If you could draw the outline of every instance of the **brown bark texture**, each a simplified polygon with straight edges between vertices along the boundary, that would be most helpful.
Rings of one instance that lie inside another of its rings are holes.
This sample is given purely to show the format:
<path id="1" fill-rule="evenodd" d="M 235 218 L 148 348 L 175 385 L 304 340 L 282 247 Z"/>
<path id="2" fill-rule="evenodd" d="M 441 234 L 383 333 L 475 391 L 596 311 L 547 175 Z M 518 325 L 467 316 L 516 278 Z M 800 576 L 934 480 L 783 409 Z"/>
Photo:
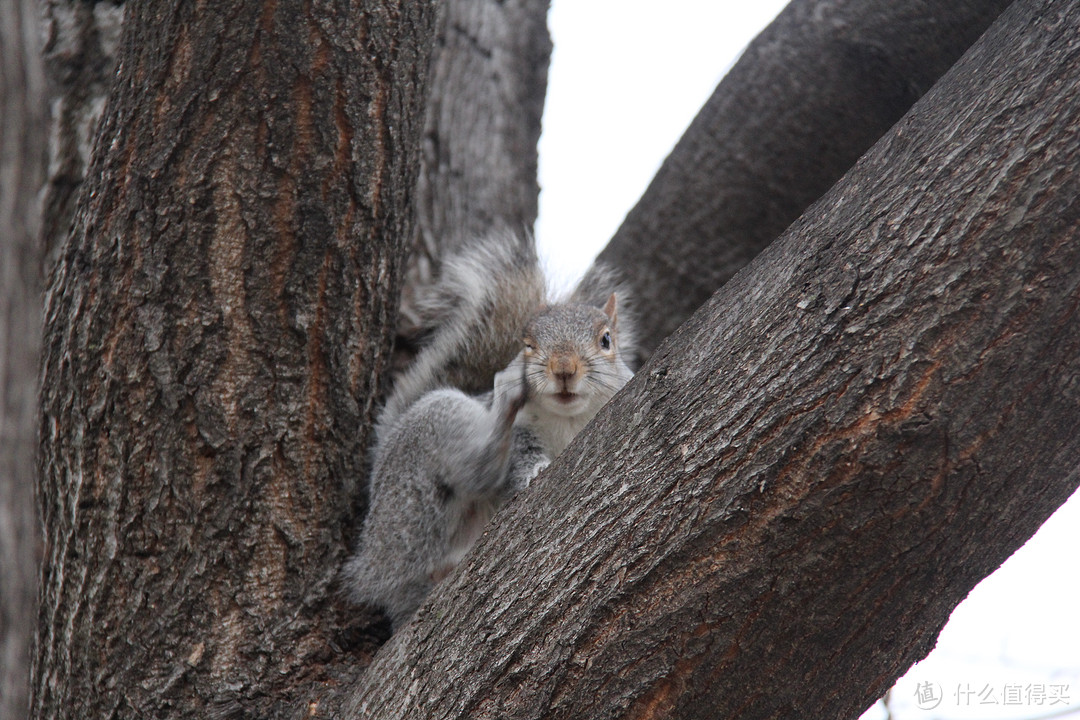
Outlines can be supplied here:
<path id="1" fill-rule="evenodd" d="M 128 4 L 117 71 L 70 236 L 61 249 L 46 296 L 42 402 L 40 495 L 46 532 L 33 684 L 33 717 L 330 717 L 332 706 L 309 703 L 310 690 L 365 662 L 363 647 L 345 653 L 334 583 L 363 476 L 370 420 L 389 349 L 416 175 L 425 78 L 436 12 L 430 2 L 244 1 L 227 5 L 162 1 Z"/>
<path id="2" fill-rule="evenodd" d="M 117 53 L 122 25 L 124 3 L 107 0 L 46 0 L 42 3 L 45 41 L 43 50 L 48 81 L 49 105 L 51 111 L 48 173 L 42 212 L 46 265 L 50 268 L 70 228 L 79 191 L 89 165 L 93 140 L 115 74 Z"/>
<path id="3" fill-rule="evenodd" d="M 550 0 L 449 0 L 440 4 L 437 40 L 432 56 L 420 171 L 416 196 L 416 220 L 402 299 L 400 335 L 403 342 L 412 343 L 422 323 L 415 305 L 416 293 L 433 283 L 443 256 L 459 247 L 464 240 L 502 230 L 530 231 L 535 223 L 538 202 L 537 153 L 552 43 L 545 23 Z"/>
<path id="4" fill-rule="evenodd" d="M 628 280 L 640 310 L 640 346 L 644 358 L 714 292 L 765 247 L 848 170 L 857 159 L 924 94 L 1009 4 L 1008 0 L 962 0 L 956 3 L 925 0 L 879 0 L 857 3 L 835 0 L 795 0 L 753 41 L 699 113 L 599 258 L 600 262 L 617 268 Z"/>
<path id="5" fill-rule="evenodd" d="M 25 718 L 29 701 L 30 646 L 33 634 L 40 535 L 33 493 L 36 464 L 37 391 L 38 357 L 41 342 L 40 207 L 38 199 L 45 173 L 45 81 L 40 56 L 38 5 L 34 0 L 15 0 L 0 4 L 0 718 Z"/>
<path id="6" fill-rule="evenodd" d="M 381 651 L 360 681 L 349 718 L 855 718 L 931 647 L 950 613 L 975 585 L 1021 545 L 1080 484 L 1080 195 L 1080 101 L 1080 4 L 1060 0 L 1018 1 L 935 88 L 792 227 L 680 328 L 536 483 L 507 506 L 471 554 Z"/>

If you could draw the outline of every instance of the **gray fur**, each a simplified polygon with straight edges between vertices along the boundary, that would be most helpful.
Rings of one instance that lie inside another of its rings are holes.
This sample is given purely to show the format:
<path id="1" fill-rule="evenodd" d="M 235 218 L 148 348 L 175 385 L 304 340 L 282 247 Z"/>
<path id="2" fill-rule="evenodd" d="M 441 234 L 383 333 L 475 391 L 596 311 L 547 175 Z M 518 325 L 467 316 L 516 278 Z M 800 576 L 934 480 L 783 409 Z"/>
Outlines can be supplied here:
<path id="1" fill-rule="evenodd" d="M 508 483 L 513 489 L 514 493 L 527 487 L 536 476 L 550 464 L 550 459 L 535 433 L 523 426 L 515 425 L 513 432 L 511 452 L 507 478 Z"/>
<path id="2" fill-rule="evenodd" d="M 438 389 L 425 394 L 386 429 L 375 450 L 370 493 L 370 508 L 354 553 L 342 569 L 343 584 L 352 601 L 385 608 L 395 627 L 408 620 L 433 586 L 455 566 L 479 536 L 491 515 L 531 478 L 530 460 L 535 465 L 528 437 L 514 431 L 513 421 L 525 398 L 520 365 L 514 366 L 498 376 L 493 394 L 479 400 L 454 389 Z M 511 448 L 521 453 L 511 463 Z"/>
<path id="3" fill-rule="evenodd" d="M 377 422 L 376 433 L 380 436 L 413 403 L 426 393 L 440 387 L 456 387 L 472 394 L 479 394 L 490 390 L 495 373 L 505 367 L 520 350 L 521 331 L 526 321 L 543 307 L 546 295 L 546 283 L 541 273 L 532 236 L 496 235 L 472 243 L 444 261 L 438 282 L 417 300 L 429 338 L 406 372 L 395 381 L 393 391 Z"/>

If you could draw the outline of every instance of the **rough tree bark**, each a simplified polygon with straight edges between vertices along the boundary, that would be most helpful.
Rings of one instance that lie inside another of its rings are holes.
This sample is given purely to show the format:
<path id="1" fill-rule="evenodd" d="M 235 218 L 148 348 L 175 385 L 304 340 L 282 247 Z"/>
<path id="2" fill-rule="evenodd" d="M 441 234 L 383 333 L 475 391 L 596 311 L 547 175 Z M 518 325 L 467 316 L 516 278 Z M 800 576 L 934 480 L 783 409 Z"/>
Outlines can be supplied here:
<path id="1" fill-rule="evenodd" d="M 0 352 L 0 504 L 0 672 L 0 718 L 25 717 L 29 703 L 30 641 L 33 634 L 40 549 L 39 522 L 33 495 L 37 417 L 37 376 L 41 338 L 41 279 L 49 248 L 55 250 L 72 217 L 75 192 L 83 177 L 91 139 L 113 69 L 112 57 L 122 14 L 114 3 L 53 0 L 44 4 L 48 66 L 43 69 L 41 37 L 42 4 L 31 0 L 17 0 L 0 6 L 0 49 L 3 74 L 0 91 L 0 157 L 3 163 L 0 182 L 0 253 Z M 46 106 L 56 111 L 49 146 L 48 178 L 46 182 Z"/>
<path id="2" fill-rule="evenodd" d="M 349 718 L 851 718 L 871 704 L 911 663 L 926 655 L 955 604 L 1029 537 L 1080 482 L 1080 179 L 1080 105 L 1074 91 L 1080 81 L 1080 5 L 1062 0 L 1017 2 L 958 64 L 847 176 L 680 329 L 528 492 L 517 496 L 455 573 L 437 587 L 415 621 L 393 637 L 363 676 Z"/>
<path id="3" fill-rule="evenodd" d="M 642 308 L 664 308 L 664 312 L 641 312 L 642 354 L 646 356 L 710 296 L 817 199 L 954 63 L 1010 2 L 1004 0 L 840 2 L 836 0 L 795 0 L 758 36 L 719 85 L 598 260 L 618 268 L 628 279 Z"/>
<path id="4" fill-rule="evenodd" d="M 502 229 L 531 230 L 536 220 L 539 188 L 537 182 L 537 144 L 540 134 L 551 45 L 546 23 L 549 0 L 449 0 L 441 4 L 436 47 L 433 52 L 416 205 L 416 222 L 402 299 L 402 336 L 409 339 L 415 331 L 414 291 L 432 283 L 442 257 L 468 238 Z"/>
<path id="5" fill-rule="evenodd" d="M 33 499 L 37 413 L 37 374 L 41 332 L 40 219 L 39 193 L 45 170 L 45 76 L 40 59 L 37 3 L 33 0 L 16 0 L 0 4 L 0 718 L 24 718 L 28 707 L 30 646 L 34 617 L 38 562 L 40 555 L 39 525 Z"/>
<path id="6" fill-rule="evenodd" d="M 205 715 L 333 714 L 332 704 L 309 704 L 310 688 L 364 662 L 364 655 L 334 652 L 343 639 L 333 603 L 333 584 L 364 463 L 368 425 L 388 352 L 417 163 L 424 82 L 435 16 L 432 2 L 251 2 L 228 6 L 159 1 L 128 6 L 118 72 L 74 225 L 52 276 L 45 312 L 41 499 L 46 529 L 42 597 L 33 681 L 35 717 L 159 717 Z"/>

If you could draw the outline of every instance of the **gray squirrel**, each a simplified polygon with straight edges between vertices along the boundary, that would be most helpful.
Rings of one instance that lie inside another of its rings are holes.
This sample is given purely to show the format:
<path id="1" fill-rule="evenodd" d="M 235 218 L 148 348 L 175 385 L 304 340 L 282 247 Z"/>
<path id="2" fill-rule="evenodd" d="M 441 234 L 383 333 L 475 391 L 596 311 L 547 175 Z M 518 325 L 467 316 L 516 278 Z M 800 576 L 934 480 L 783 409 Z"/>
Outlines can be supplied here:
<path id="1" fill-rule="evenodd" d="M 342 583 L 352 601 L 386 608 L 395 629 L 409 619 L 434 585 L 451 571 L 477 539 L 494 512 L 534 478 L 633 374 L 626 361 L 633 343 L 626 319 L 616 317 L 622 293 L 610 273 L 593 271 L 566 302 L 550 303 L 531 236 L 498 235 L 471 243 L 445 261 L 438 281 L 420 303 L 428 338 L 409 368 L 395 383 L 390 397 L 376 420 L 369 509 L 355 551 L 342 568 Z"/>

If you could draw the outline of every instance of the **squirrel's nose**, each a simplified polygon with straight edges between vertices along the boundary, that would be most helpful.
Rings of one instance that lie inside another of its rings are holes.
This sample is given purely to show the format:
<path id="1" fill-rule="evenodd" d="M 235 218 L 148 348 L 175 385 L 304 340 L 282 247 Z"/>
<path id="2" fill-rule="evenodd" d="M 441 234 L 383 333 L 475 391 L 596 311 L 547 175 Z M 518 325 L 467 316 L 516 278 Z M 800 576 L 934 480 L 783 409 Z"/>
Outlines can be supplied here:
<path id="1" fill-rule="evenodd" d="M 565 385 L 569 382 L 577 375 L 579 368 L 579 360 L 577 356 L 572 354 L 553 356 L 549 361 L 549 370 L 554 377 L 560 384 Z"/>

